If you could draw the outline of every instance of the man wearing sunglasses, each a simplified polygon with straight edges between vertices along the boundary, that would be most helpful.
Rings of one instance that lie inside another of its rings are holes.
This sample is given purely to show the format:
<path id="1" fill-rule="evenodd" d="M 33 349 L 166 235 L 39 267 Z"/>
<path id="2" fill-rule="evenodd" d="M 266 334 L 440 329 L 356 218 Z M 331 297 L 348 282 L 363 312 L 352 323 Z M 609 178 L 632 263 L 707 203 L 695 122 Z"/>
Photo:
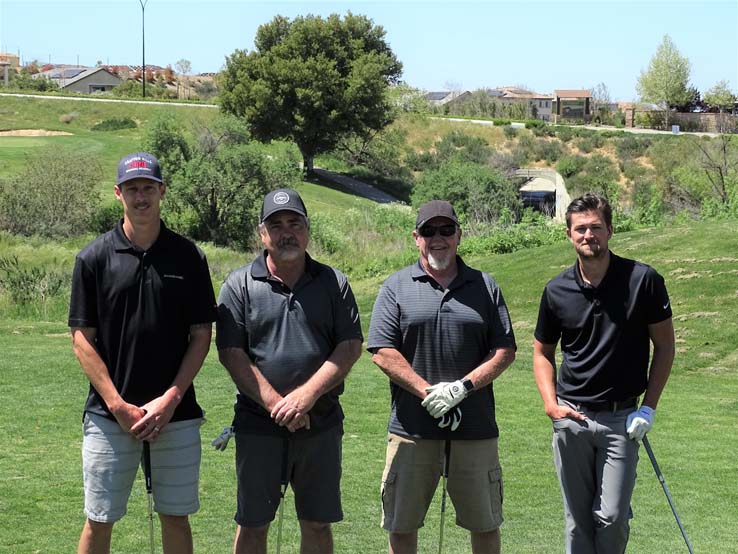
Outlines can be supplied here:
<path id="1" fill-rule="evenodd" d="M 457 524 L 471 532 L 471 549 L 474 554 L 499 553 L 502 498 L 501 472 L 497 451 L 498 428 L 496 424 L 492 383 L 514 360 L 516 347 L 509 315 L 500 289 L 490 276 L 467 266 L 457 254 L 462 233 L 456 213 L 448 201 L 435 200 L 420 206 L 413 236 L 419 251 L 418 262 L 391 275 L 382 285 L 372 313 L 367 349 L 373 354 L 372 360 L 390 377 L 392 398 L 386 464 L 382 483 L 383 526 L 389 533 L 389 554 L 416 554 L 418 534 L 442 473 L 447 476 L 448 491 L 456 510 Z"/>

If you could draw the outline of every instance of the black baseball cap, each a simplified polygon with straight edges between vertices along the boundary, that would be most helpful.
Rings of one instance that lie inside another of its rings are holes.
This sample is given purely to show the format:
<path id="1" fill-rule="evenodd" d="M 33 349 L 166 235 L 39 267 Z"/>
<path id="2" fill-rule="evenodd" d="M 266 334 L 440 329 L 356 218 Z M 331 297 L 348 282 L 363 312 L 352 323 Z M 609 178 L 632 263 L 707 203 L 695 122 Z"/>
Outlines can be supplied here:
<path id="1" fill-rule="evenodd" d="M 283 188 L 280 188 L 265 195 L 261 211 L 261 216 L 260 220 L 263 224 L 273 213 L 284 210 L 291 211 L 299 214 L 306 218 L 308 217 L 306 208 L 300 196 L 295 190 Z"/>
<path id="2" fill-rule="evenodd" d="M 151 180 L 162 184 L 162 178 L 161 169 L 158 160 L 151 154 L 144 152 L 137 152 L 123 157 L 119 162 L 116 183 L 119 186 L 124 183 L 133 179 L 141 178 Z"/>
<path id="3" fill-rule="evenodd" d="M 436 217 L 444 217 L 454 222 L 454 224 L 459 225 L 459 222 L 453 207 L 448 201 L 440 200 L 432 200 L 420 206 L 416 221 L 416 229 L 420 228 L 428 221 Z"/>

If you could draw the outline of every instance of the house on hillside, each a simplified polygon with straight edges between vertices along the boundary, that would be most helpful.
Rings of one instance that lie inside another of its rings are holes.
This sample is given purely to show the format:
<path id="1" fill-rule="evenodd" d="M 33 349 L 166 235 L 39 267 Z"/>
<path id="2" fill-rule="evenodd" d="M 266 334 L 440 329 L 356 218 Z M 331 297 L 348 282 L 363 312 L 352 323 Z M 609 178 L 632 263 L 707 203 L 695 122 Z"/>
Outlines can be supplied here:
<path id="1" fill-rule="evenodd" d="M 119 77 L 106 69 L 102 67 L 89 68 L 85 67 L 57 66 L 57 67 L 40 72 L 32 77 L 35 78 L 44 78 L 54 80 L 62 91 L 86 93 L 107 92 L 119 85 L 123 81 Z"/>
<path id="2" fill-rule="evenodd" d="M 585 121 L 589 121 L 592 116 L 592 94 L 590 90 L 581 90 L 563 89 L 554 91 L 553 120 L 556 123 L 563 119 L 572 119 Z"/>
<path id="3" fill-rule="evenodd" d="M 548 94 L 543 94 L 527 90 L 520 87 L 506 86 L 489 90 L 488 95 L 495 100 L 505 104 L 527 104 L 534 118 L 546 121 L 550 120 L 552 111 L 553 97 Z"/>

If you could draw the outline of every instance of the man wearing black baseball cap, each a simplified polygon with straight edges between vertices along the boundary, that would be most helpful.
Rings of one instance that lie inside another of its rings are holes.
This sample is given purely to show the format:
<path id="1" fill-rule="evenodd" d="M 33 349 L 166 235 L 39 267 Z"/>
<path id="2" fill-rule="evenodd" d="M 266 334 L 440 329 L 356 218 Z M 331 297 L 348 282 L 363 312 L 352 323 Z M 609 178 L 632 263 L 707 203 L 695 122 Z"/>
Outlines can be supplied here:
<path id="1" fill-rule="evenodd" d="M 502 480 L 497 447 L 498 428 L 495 419 L 495 403 L 492 382 L 514 361 L 516 345 L 509 315 L 501 291 L 491 276 L 467 266 L 456 253 L 462 236 L 459 221 L 451 203 L 441 200 L 434 200 L 420 206 L 413 235 L 420 254 L 418 262 L 393 274 L 383 283 L 374 306 L 367 344 L 373 360 L 390 379 L 392 400 L 386 460 L 382 486 L 383 528 L 389 532 L 389 552 L 398 554 L 417 553 L 418 534 L 442 473 L 447 478 L 449 495 L 455 506 L 458 525 L 470 531 L 472 554 L 499 553 L 502 516 Z"/>
<path id="2" fill-rule="evenodd" d="M 86 520 L 79 544 L 79 552 L 109 553 L 113 524 L 123 517 L 145 443 L 149 443 L 155 506 L 161 522 L 164 553 L 192 553 L 192 538 L 187 515 L 197 511 L 200 456 L 200 426 L 203 414 L 196 400 L 192 383 L 209 349 L 212 323 L 216 317 L 215 300 L 205 255 L 193 243 L 166 228 L 160 217 L 160 203 L 166 191 L 158 161 L 150 153 L 138 152 L 120 159 L 114 192 L 123 207 L 124 216 L 114 229 L 91 241 L 77 256 L 73 275 L 69 319 L 75 353 L 91 385 L 84 412 L 83 463 Z"/>
<path id="3" fill-rule="evenodd" d="M 298 193 L 290 188 L 269 192 L 264 198 L 258 231 L 265 250 L 253 262 L 231 273 L 222 286 L 219 298 L 216 340 L 220 359 L 238 387 L 233 424 L 236 439 L 237 499 L 235 553 L 266 553 L 268 529 L 280 503 L 280 485 L 289 482 L 295 492 L 295 502 L 301 530 L 301 551 L 331 554 L 333 550 L 331 524 L 343 518 L 340 496 L 342 413 L 339 397 L 343 390 L 343 380 L 361 353 L 362 335 L 357 306 L 346 276 L 337 270 L 312 259 L 306 251 L 309 240 L 309 223 L 305 206 Z"/>

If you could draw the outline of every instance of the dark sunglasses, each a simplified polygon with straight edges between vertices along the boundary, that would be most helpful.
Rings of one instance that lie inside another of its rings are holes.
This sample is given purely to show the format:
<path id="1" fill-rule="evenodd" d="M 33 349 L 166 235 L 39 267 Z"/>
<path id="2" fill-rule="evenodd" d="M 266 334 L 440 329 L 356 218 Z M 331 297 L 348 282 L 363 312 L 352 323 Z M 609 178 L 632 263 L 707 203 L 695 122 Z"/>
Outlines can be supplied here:
<path id="1" fill-rule="evenodd" d="M 421 236 L 425 238 L 429 238 L 434 236 L 439 232 L 441 236 L 448 237 L 453 236 L 456 232 L 456 225 L 452 224 L 446 224 L 448 225 L 437 226 L 425 225 L 421 227 L 418 231 Z"/>

